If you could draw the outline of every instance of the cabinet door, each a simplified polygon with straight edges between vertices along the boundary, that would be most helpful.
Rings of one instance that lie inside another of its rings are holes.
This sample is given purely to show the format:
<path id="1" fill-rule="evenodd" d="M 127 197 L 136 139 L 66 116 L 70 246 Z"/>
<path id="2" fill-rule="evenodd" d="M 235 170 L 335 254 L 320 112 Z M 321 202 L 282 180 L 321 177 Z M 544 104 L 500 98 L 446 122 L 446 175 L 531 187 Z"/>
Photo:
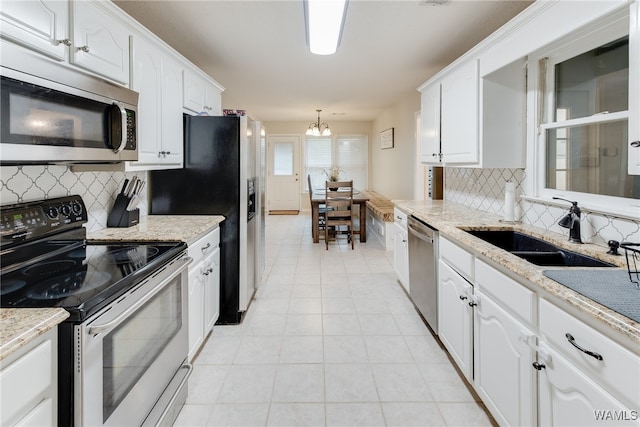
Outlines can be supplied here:
<path id="1" fill-rule="evenodd" d="M 602 424 L 607 420 L 611 422 L 616 419 L 615 426 L 621 426 L 627 425 L 638 426 L 637 412 L 631 413 L 638 408 L 627 408 L 607 393 L 601 388 L 584 373 L 574 368 L 571 363 L 542 343 L 540 347 L 548 356 L 545 362 L 545 367 L 539 371 L 539 425 L 546 426 L 584 426 Z"/>
<path id="2" fill-rule="evenodd" d="M 640 4 L 636 2 L 630 5 L 629 64 L 629 136 L 628 171 L 629 175 L 640 175 Z"/>
<path id="3" fill-rule="evenodd" d="M 73 1 L 73 43 L 71 57 L 72 63 L 87 70 L 126 85 L 129 85 L 129 32 L 126 27 L 94 3 L 87 1 Z"/>
<path id="4" fill-rule="evenodd" d="M 468 380 L 473 382 L 473 369 L 472 332 L 473 310 L 469 304 L 473 291 L 473 287 L 447 264 L 440 259 L 438 274 L 438 330 L 439 338 L 447 349 L 458 366 Z"/>
<path id="5" fill-rule="evenodd" d="M 182 167 L 183 163 L 183 129 L 182 106 L 182 67 L 178 62 L 167 56 L 162 59 L 162 103 L 161 122 L 162 144 L 161 151 L 163 151 L 162 161 L 164 165 L 176 165 L 173 167 Z"/>
<path id="6" fill-rule="evenodd" d="M 529 426 L 536 424 L 536 393 L 535 370 L 530 367 L 534 360 L 534 352 L 526 342 L 526 337 L 534 336 L 532 332 L 504 310 L 489 297 L 476 289 L 476 304 L 474 318 L 474 382 L 476 391 L 500 425 Z"/>
<path id="7" fill-rule="evenodd" d="M 185 69 L 183 73 L 183 107 L 195 113 L 199 113 L 204 112 L 206 81 L 190 70 Z"/>
<path id="8" fill-rule="evenodd" d="M 397 224 L 394 224 L 394 268 L 397 277 L 407 292 L 409 292 L 408 279 L 408 257 L 407 232 L 402 227 Z"/>
<path id="9" fill-rule="evenodd" d="M 69 2 L 64 0 L 48 0 L 34 1 L 14 0 L 8 1 L 2 0 L 2 12 L 0 16 L 0 30 L 2 37 L 58 60 L 62 61 L 66 59 L 68 49 L 66 43 L 70 43 L 69 36 Z"/>
<path id="10" fill-rule="evenodd" d="M 207 82 L 206 85 L 204 110 L 210 115 L 222 115 L 221 91 L 213 85 Z"/>
<path id="11" fill-rule="evenodd" d="M 206 268 L 205 272 L 204 293 L 204 334 L 207 335 L 212 329 L 219 316 L 220 274 L 220 252 L 217 248 L 212 254 L 206 257 L 204 261 Z"/>
<path id="12" fill-rule="evenodd" d="M 440 133 L 441 127 L 440 118 L 440 95 L 441 87 L 439 83 L 435 83 L 424 89 L 421 95 L 421 133 L 420 137 L 421 147 L 421 162 L 429 164 L 440 164 L 441 160 Z"/>
<path id="13" fill-rule="evenodd" d="M 443 78 L 441 92 L 441 149 L 444 163 L 477 163 L 479 159 L 478 120 L 478 63 L 476 59 L 461 65 Z"/>
<path id="14" fill-rule="evenodd" d="M 189 327 L 188 331 L 189 341 L 189 347 L 188 357 L 191 362 L 204 340 L 203 289 L 203 275 L 202 273 L 203 263 L 202 261 L 189 268 L 189 300 L 188 304 L 189 310 Z"/>
<path id="15" fill-rule="evenodd" d="M 137 124 L 138 146 L 138 164 L 149 164 L 160 163 L 161 159 L 159 156 L 160 146 L 163 137 L 160 125 L 161 110 L 164 106 L 161 100 L 162 92 L 162 79 L 161 54 L 155 47 L 138 37 L 132 37 L 132 73 L 131 88 L 139 93 Z"/>

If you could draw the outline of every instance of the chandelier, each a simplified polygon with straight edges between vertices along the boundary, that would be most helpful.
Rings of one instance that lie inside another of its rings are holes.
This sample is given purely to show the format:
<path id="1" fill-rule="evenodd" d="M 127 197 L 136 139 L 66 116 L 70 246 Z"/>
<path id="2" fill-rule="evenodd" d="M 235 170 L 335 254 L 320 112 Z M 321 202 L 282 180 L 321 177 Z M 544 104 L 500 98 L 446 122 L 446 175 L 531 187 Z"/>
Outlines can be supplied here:
<path id="1" fill-rule="evenodd" d="M 320 123 L 320 112 L 323 111 L 319 109 L 315 111 L 317 111 L 318 115 L 317 123 L 311 123 L 306 131 L 305 135 L 312 136 L 331 136 L 331 131 L 327 123 Z"/>

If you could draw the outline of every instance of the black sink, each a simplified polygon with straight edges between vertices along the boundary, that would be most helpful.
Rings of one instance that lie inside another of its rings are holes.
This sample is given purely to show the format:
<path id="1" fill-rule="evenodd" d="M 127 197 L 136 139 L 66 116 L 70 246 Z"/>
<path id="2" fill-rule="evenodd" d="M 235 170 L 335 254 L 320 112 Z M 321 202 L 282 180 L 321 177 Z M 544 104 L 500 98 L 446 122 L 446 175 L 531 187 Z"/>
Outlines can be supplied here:
<path id="1" fill-rule="evenodd" d="M 464 230 L 469 233 L 483 240 L 509 252 L 536 265 L 545 266 L 593 267 L 615 267 L 615 265 L 582 254 L 558 247 L 551 243 L 538 238 L 515 231 L 509 230 Z"/>

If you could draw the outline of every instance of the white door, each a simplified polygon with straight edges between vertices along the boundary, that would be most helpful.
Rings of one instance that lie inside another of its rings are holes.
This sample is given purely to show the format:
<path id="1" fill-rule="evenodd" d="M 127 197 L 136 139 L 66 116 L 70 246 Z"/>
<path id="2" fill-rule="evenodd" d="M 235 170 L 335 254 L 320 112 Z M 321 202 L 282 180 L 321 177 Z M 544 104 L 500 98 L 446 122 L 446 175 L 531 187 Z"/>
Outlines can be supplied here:
<path id="1" fill-rule="evenodd" d="M 268 208 L 271 211 L 284 210 L 299 210 L 300 196 L 299 154 L 300 136 L 276 136 L 268 136 L 267 196 L 268 198 Z"/>

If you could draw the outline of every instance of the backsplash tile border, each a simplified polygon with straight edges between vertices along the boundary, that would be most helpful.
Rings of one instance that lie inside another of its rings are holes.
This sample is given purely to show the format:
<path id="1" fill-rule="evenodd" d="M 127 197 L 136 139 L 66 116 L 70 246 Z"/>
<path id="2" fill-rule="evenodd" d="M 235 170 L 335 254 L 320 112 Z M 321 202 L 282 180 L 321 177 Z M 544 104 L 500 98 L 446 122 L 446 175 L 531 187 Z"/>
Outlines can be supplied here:
<path id="1" fill-rule="evenodd" d="M 525 169 L 490 169 L 468 168 L 445 168 L 445 200 L 449 200 L 478 209 L 500 215 L 504 214 L 504 189 L 506 181 L 513 181 L 516 185 L 516 218 L 524 223 L 536 226 L 554 232 L 565 234 L 567 230 L 557 225 L 558 221 L 566 214 L 567 209 L 553 205 L 524 200 L 519 197 L 523 194 L 527 177 Z M 589 212 L 583 209 L 582 230 L 583 240 L 604 246 L 610 240 L 640 242 L 640 221 L 636 221 L 611 215 Z"/>
<path id="2" fill-rule="evenodd" d="M 89 231 L 101 229 L 106 227 L 108 213 L 112 207 L 125 179 L 131 179 L 135 174 L 141 179 L 146 179 L 146 172 L 73 172 L 70 166 L 46 165 L 0 166 L 0 204 L 4 205 L 79 194 L 83 199 L 87 209 L 88 217 L 86 227 Z M 143 191 L 139 208 L 143 216 L 147 214 L 146 192 Z"/>

